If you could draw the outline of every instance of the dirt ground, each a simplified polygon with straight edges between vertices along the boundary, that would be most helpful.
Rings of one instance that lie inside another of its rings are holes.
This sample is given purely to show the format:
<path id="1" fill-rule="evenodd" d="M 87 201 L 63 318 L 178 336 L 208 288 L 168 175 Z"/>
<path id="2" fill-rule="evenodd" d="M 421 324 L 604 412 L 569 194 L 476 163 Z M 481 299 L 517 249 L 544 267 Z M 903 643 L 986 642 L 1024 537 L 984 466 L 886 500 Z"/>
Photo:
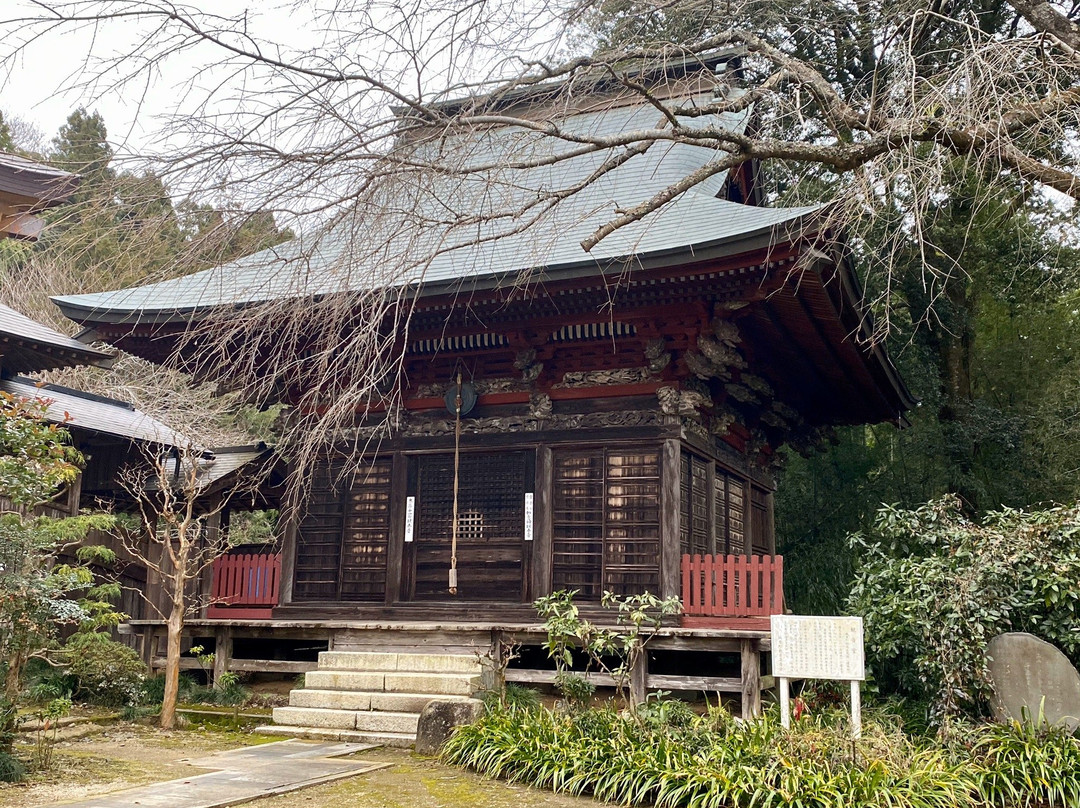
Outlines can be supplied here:
<path id="1" fill-rule="evenodd" d="M 57 744 L 53 771 L 32 775 L 26 783 L 0 785 L 0 808 L 29 808 L 78 800 L 146 783 L 197 775 L 204 771 L 185 762 L 210 753 L 279 739 L 244 732 L 193 728 L 168 732 L 133 724 L 121 723 L 103 727 L 83 725 L 66 730 L 68 737 Z M 254 808 L 346 808 L 557 808 L 585 808 L 595 802 L 490 780 L 396 749 L 378 749 L 360 754 L 362 759 L 392 763 L 391 767 L 352 778 L 250 803 Z M 29 755 L 29 747 L 23 747 L 23 758 Z"/>
<path id="2" fill-rule="evenodd" d="M 381 808 L 595 808 L 601 804 L 588 799 L 550 793 L 525 786 L 492 780 L 396 749 L 377 749 L 359 756 L 366 760 L 392 762 L 394 766 L 364 775 L 252 803 L 253 808 Z"/>
<path id="3" fill-rule="evenodd" d="M 0 808 L 24 808 L 78 800 L 137 785 L 195 775 L 204 772 L 184 761 L 210 753 L 239 747 L 252 742 L 265 742 L 277 739 L 240 732 L 194 729 L 166 732 L 135 724 L 120 723 L 106 726 L 77 725 L 64 729 L 54 750 L 54 765 L 51 771 L 30 774 L 25 782 L 13 784 L 0 783 Z M 31 737 L 22 737 L 16 749 L 25 761 L 32 753 Z"/>

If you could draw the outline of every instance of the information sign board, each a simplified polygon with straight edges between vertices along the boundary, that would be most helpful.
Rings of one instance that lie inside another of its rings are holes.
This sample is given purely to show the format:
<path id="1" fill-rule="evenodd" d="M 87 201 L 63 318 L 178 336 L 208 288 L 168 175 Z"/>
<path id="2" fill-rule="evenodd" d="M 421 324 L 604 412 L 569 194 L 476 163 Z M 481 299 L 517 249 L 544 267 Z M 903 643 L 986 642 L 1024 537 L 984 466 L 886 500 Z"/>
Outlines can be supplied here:
<path id="1" fill-rule="evenodd" d="M 860 681 L 865 679 L 863 624 L 861 617 L 773 615 L 771 619 L 772 664 L 774 676 L 792 679 L 822 679 Z"/>

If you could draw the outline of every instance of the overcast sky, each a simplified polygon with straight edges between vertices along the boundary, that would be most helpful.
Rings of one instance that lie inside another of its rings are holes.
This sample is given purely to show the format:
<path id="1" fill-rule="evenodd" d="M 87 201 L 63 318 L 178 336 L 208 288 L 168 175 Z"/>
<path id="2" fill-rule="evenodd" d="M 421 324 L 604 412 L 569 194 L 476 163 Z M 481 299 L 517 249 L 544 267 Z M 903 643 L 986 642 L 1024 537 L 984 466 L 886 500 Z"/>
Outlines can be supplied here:
<path id="1" fill-rule="evenodd" d="M 3 83 L 0 110 L 33 123 L 51 139 L 73 109 L 82 106 L 99 111 L 105 119 L 112 140 L 120 153 L 152 150 L 160 135 L 160 117 L 174 114 L 191 96 L 187 83 L 193 77 L 205 91 L 222 77 L 202 67 L 217 56 L 211 45 L 171 57 L 164 69 L 138 85 L 128 85 L 118 92 L 110 86 L 111 81 L 94 81 L 102 59 L 128 55 L 146 25 L 110 22 L 97 28 L 55 30 L 21 48 L 8 65 L 8 71 L 0 76 Z M 194 4 L 224 17 L 246 15 L 247 30 L 262 43 L 279 43 L 292 48 L 312 47 L 319 37 L 319 25 L 311 11 L 284 0 L 196 0 Z M 0 0 L 0 24 L 25 14 L 39 14 L 41 10 L 28 0 Z M 10 40 L 0 43 L 0 49 L 10 45 Z"/>
<path id="2" fill-rule="evenodd" d="M 173 130 L 162 131 L 162 119 L 179 112 L 189 113 L 199 97 L 215 92 L 210 114 L 237 109 L 264 89 L 256 74 L 205 68 L 222 58 L 222 49 L 206 43 L 186 48 L 117 91 L 112 85 L 117 73 L 108 70 L 109 80 L 101 80 L 101 60 L 124 57 L 126 69 L 136 64 L 145 51 L 137 46 L 151 26 L 147 21 L 109 22 L 96 27 L 55 29 L 21 47 L 28 28 L 11 22 L 25 15 L 39 16 L 50 0 L 0 0 L 0 59 L 6 60 L 0 108 L 11 115 L 31 121 L 50 139 L 75 107 L 84 106 L 102 113 L 118 154 L 154 152 Z M 462 64 L 460 44 L 447 49 L 445 33 L 452 30 L 454 41 L 460 43 L 457 15 L 458 7 L 471 7 L 460 0 L 448 0 L 440 13 L 438 0 L 415 5 L 436 8 L 435 16 L 421 17 L 412 7 L 393 0 L 364 0 L 351 6 L 332 0 L 262 0 L 192 0 L 191 5 L 224 18 L 243 18 L 243 28 L 252 38 L 236 42 L 247 49 L 256 41 L 264 53 L 288 52 L 286 59 L 300 53 L 312 60 L 327 59 L 335 68 L 344 66 L 376 71 L 392 85 L 398 77 L 407 88 L 414 81 L 412 60 L 401 56 L 419 43 L 436 54 L 426 66 L 426 93 L 463 79 L 460 71 L 450 78 L 443 68 L 450 62 Z M 543 13 L 544 0 L 507 0 L 480 5 L 484 30 L 473 41 L 515 40 L 516 47 L 492 48 L 476 63 L 482 71 L 502 62 L 516 62 L 516 54 L 532 50 L 532 43 L 548 41 L 523 32 L 538 21 L 552 19 Z M 380 29 L 397 23 L 393 37 L 383 37 Z M 385 53 L 397 49 L 398 67 Z M 549 31 L 542 28 L 537 37 L 545 37 Z M 73 0 L 77 3 L 92 3 L 96 0 Z M 522 35 L 530 44 L 522 48 Z"/>

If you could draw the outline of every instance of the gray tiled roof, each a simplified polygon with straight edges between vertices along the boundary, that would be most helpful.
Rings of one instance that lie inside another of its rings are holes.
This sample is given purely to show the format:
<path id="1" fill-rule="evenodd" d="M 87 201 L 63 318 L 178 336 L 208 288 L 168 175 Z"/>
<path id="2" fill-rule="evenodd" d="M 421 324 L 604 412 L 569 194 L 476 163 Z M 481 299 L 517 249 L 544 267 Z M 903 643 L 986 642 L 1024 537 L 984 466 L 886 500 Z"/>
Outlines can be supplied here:
<path id="1" fill-rule="evenodd" d="M 716 198 L 727 177 L 718 173 L 639 222 L 618 230 L 587 254 L 579 243 L 618 212 L 633 207 L 719 156 L 714 148 L 658 141 L 645 153 L 596 179 L 541 214 L 506 215 L 552 192 L 566 190 L 592 175 L 615 151 L 595 152 L 528 169 L 513 168 L 513 162 L 574 148 L 523 128 L 503 127 L 422 146 L 428 151 L 438 148 L 441 161 L 454 164 L 450 171 L 399 175 L 378 202 L 322 231 L 209 270 L 171 280 L 123 290 L 53 298 L 67 316 L 81 322 L 157 320 L 209 308 L 344 291 L 415 285 L 427 293 L 468 282 L 493 284 L 539 268 L 549 277 L 563 271 L 596 275 L 614 262 L 656 260 L 677 252 L 682 262 L 733 241 L 772 236 L 778 228 L 795 228 L 817 208 L 768 209 L 732 203 Z M 580 113 L 559 122 L 564 129 L 606 135 L 659 128 L 661 114 L 648 104 Z M 721 126 L 736 132 L 746 126 L 744 114 L 688 119 L 692 127 Z M 469 175 L 460 169 L 476 169 L 491 162 L 499 166 Z"/>
<path id="2" fill-rule="evenodd" d="M 263 458 L 269 458 L 274 451 L 264 444 L 258 444 L 247 446 L 229 447 L 211 450 L 207 456 L 196 459 L 197 465 L 196 486 L 202 490 L 225 478 L 248 464 Z M 178 462 L 176 458 L 166 458 L 165 469 L 168 476 L 175 476 Z M 180 460 L 181 472 L 187 482 L 191 459 Z"/>
<path id="3" fill-rule="evenodd" d="M 0 191 L 37 200 L 48 205 L 57 204 L 68 198 L 75 189 L 79 181 L 78 175 L 5 152 L 0 152 Z"/>
<path id="4" fill-rule="evenodd" d="M 4 305 L 0 305 L 0 367 L 7 371 L 20 373 L 89 364 L 100 364 L 111 360 L 111 355 L 91 348 Z"/>
<path id="5" fill-rule="evenodd" d="M 126 438 L 132 440 L 174 446 L 188 445 L 186 439 L 166 425 L 126 403 L 51 384 L 39 385 L 35 380 L 23 377 L 0 378 L 0 390 L 25 398 L 41 398 L 49 402 L 46 416 L 49 421 L 69 427 Z"/>

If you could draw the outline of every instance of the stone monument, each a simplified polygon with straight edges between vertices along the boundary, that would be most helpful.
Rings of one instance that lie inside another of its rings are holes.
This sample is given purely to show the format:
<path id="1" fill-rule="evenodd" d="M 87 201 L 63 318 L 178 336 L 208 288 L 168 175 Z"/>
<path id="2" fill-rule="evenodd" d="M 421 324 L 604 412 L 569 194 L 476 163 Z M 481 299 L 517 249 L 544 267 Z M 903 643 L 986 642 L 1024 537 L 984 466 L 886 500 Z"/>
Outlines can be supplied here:
<path id="1" fill-rule="evenodd" d="M 1065 655 L 1053 645 L 1027 633 L 1011 632 L 996 636 L 988 645 L 989 669 L 995 692 L 993 707 L 995 719 L 1001 721 L 1012 720 L 1034 722 L 1040 718 L 1049 725 L 1062 726 L 1074 732 L 1080 725 L 1080 674 Z"/>

